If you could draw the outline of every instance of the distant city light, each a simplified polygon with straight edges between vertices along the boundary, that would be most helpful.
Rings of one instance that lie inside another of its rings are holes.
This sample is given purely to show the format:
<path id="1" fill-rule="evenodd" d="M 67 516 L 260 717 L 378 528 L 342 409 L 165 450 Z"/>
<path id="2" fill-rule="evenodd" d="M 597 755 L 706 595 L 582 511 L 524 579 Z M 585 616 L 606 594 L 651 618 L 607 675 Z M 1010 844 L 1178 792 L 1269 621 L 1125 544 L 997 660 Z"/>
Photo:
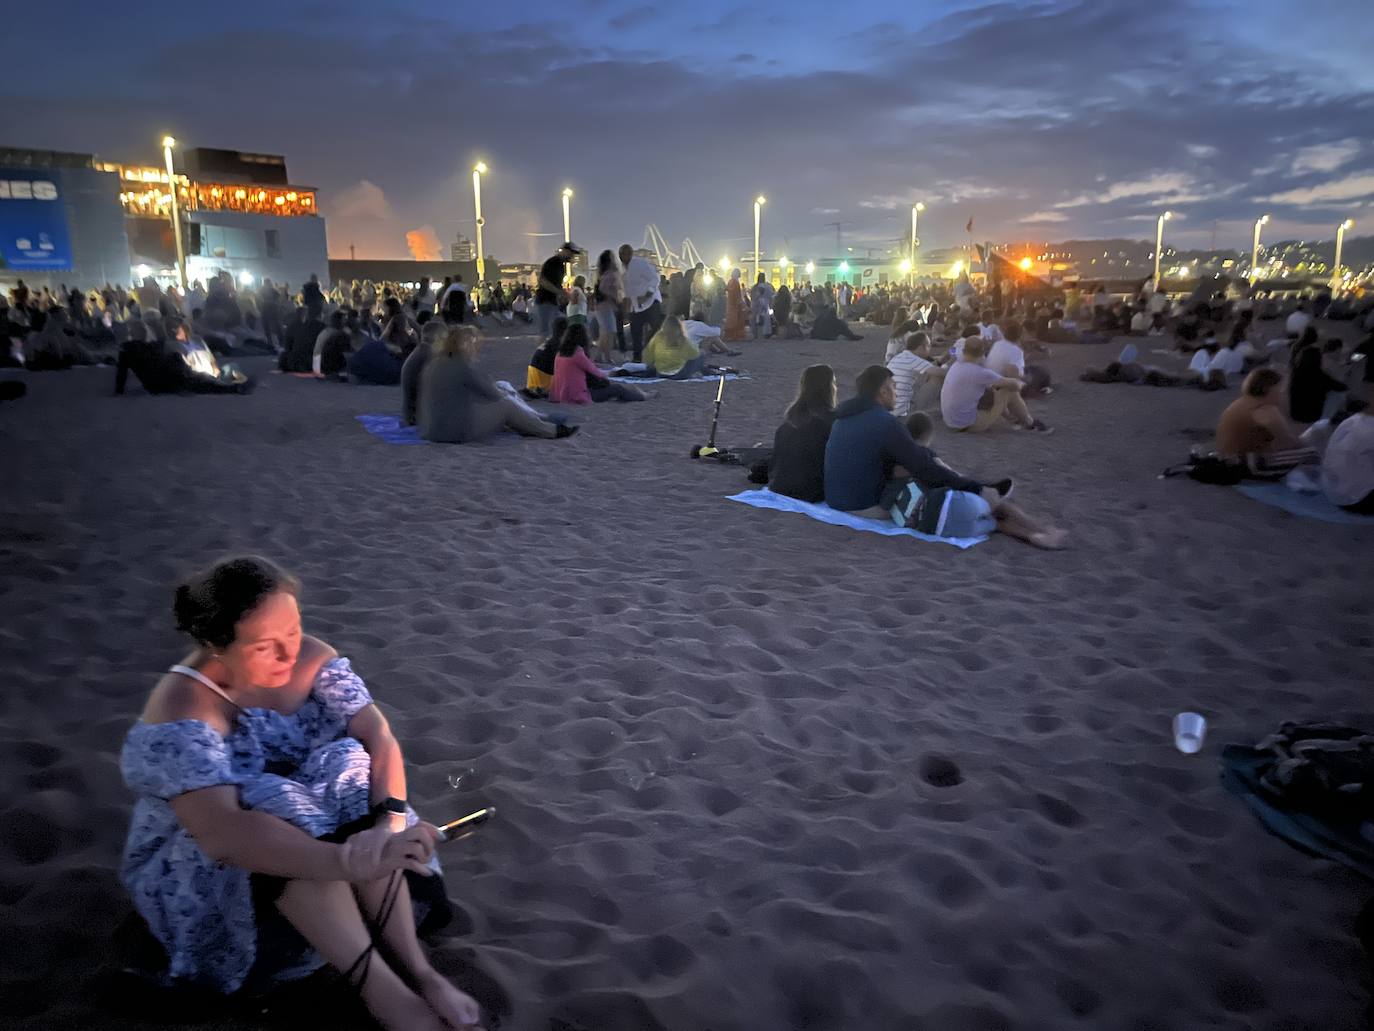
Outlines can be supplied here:
<path id="1" fill-rule="evenodd" d="M 956 261 L 951 267 L 949 271 L 949 278 L 957 278 L 964 270 L 964 262 L 962 259 Z"/>
<path id="2" fill-rule="evenodd" d="M 805 267 L 806 274 L 809 276 L 813 274 L 815 270 L 815 262 L 808 262 Z"/>
<path id="3" fill-rule="evenodd" d="M 1018 264 L 1022 271 L 1029 271 L 1032 266 L 1032 260 L 1028 257 L 1023 257 Z"/>
<path id="4" fill-rule="evenodd" d="M 254 281 L 254 276 L 247 270 L 242 270 L 239 275 L 239 281 L 242 286 L 247 287 L 252 285 Z"/>
<path id="5" fill-rule="evenodd" d="M 839 266 L 839 271 L 842 273 L 847 273 L 851 270 L 848 261 L 842 261 Z"/>
<path id="6" fill-rule="evenodd" d="M 731 268 L 731 262 L 728 256 L 723 256 L 718 263 L 718 267 L 721 269 L 722 273 L 728 273 Z"/>

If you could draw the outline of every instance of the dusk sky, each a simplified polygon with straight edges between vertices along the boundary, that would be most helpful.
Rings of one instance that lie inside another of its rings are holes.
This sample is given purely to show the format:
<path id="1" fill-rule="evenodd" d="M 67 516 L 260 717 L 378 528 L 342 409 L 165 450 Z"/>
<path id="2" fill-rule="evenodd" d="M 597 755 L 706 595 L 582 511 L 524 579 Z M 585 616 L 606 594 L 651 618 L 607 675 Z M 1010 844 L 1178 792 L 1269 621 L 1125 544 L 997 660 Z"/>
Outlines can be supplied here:
<path id="1" fill-rule="evenodd" d="M 1253 218 L 1272 211 L 1267 237 L 1332 237 L 1337 221 L 1353 216 L 1360 236 L 1374 229 L 1374 26 L 1368 0 L 1183 0 L 1014 3 L 920 2 L 742 4 L 709 0 L 667 5 L 597 0 L 487 4 L 339 0 L 304 4 L 242 0 L 230 6 L 121 4 L 80 0 L 9 22 L 9 52 L 33 63 L 0 87 L 0 145 L 96 152 L 109 160 L 155 162 L 165 131 L 184 143 L 285 154 L 293 182 L 319 187 L 332 256 L 405 257 L 407 231 L 430 225 L 443 244 L 474 230 L 470 168 L 480 158 L 491 166 L 483 188 L 487 251 L 508 262 L 543 257 L 561 231 L 560 189 L 573 187 L 573 236 L 590 249 L 643 238 L 645 223 L 655 222 L 673 245 L 690 236 L 708 261 L 751 249 L 753 196 L 765 194 L 764 248 L 800 259 L 834 253 L 834 222 L 842 220 L 846 246 L 888 247 L 909 231 L 910 204 L 925 201 L 920 235 L 926 247 L 959 244 L 972 217 L 978 239 L 1009 241 L 1153 235 L 1155 214 L 1171 207 L 1170 240 L 1177 246 L 1217 245 L 1247 248 Z"/>

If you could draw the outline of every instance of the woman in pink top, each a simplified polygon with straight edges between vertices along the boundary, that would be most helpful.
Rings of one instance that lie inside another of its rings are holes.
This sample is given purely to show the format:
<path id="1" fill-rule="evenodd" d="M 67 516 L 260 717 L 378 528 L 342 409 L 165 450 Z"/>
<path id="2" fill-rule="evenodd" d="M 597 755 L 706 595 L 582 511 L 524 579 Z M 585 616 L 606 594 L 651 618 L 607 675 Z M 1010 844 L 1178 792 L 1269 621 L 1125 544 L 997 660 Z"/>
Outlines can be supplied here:
<path id="1" fill-rule="evenodd" d="M 573 404 L 587 404 L 612 400 L 627 402 L 647 400 L 647 395 L 639 388 L 607 378 L 588 355 L 589 338 L 585 325 L 573 324 L 567 327 L 555 359 L 553 380 L 548 399 L 554 403 Z"/>

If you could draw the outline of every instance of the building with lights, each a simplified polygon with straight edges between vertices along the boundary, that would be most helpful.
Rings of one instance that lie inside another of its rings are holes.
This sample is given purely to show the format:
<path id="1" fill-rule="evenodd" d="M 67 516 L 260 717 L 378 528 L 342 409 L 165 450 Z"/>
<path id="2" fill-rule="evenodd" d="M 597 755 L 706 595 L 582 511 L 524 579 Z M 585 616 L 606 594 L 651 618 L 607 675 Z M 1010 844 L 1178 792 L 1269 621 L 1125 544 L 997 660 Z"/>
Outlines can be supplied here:
<path id="1" fill-rule="evenodd" d="M 191 148 L 177 154 L 171 179 L 165 166 L 112 164 L 87 154 L 0 148 L 0 183 L 30 184 L 0 191 L 0 283 L 22 278 L 31 285 L 96 287 L 154 277 L 167 286 L 178 278 L 176 243 L 172 220 L 172 190 L 176 191 L 189 282 L 205 280 L 224 270 L 246 285 L 267 278 L 296 288 L 316 273 L 326 282 L 329 272 L 324 219 L 319 215 L 317 190 L 290 183 L 283 157 L 208 148 Z"/>

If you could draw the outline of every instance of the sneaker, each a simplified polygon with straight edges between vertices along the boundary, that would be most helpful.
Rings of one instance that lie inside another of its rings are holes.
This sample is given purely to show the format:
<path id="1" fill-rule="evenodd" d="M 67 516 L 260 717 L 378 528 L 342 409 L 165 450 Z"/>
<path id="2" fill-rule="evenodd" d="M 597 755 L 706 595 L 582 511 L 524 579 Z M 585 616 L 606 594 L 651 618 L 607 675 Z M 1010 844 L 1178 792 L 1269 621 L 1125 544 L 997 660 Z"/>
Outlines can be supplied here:
<path id="1" fill-rule="evenodd" d="M 1053 432 L 1053 428 L 1047 425 L 1041 420 L 1035 419 L 1029 427 L 1024 427 L 1028 431 L 1047 435 Z"/>
<path id="2" fill-rule="evenodd" d="M 580 428 L 578 425 L 558 424 L 556 431 L 555 439 L 564 439 L 572 436 L 576 434 Z"/>
<path id="3" fill-rule="evenodd" d="M 999 494 L 1002 500 L 1009 498 L 1014 488 L 1014 482 L 1012 478 L 1008 477 L 989 485 Z"/>

